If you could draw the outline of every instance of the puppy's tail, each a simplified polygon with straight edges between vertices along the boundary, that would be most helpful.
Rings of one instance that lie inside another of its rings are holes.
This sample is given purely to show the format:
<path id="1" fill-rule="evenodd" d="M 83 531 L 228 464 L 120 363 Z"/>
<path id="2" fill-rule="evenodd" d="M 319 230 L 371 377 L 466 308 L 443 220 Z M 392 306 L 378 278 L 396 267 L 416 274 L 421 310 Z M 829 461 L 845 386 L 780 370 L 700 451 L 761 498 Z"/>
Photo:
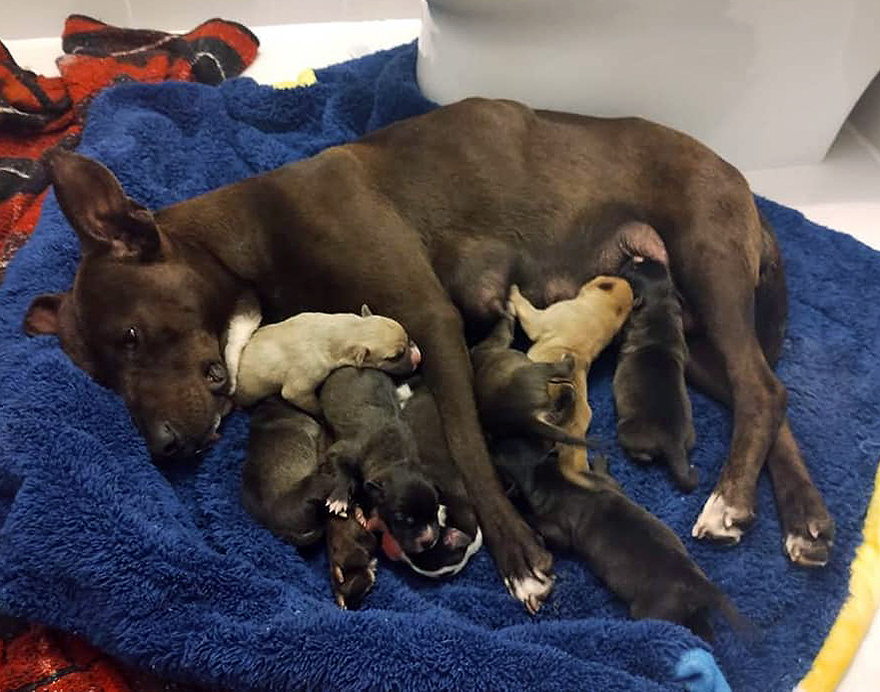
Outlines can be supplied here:
<path id="1" fill-rule="evenodd" d="M 591 448 L 595 446 L 586 439 L 573 436 L 568 433 L 563 429 L 557 426 L 540 419 L 539 417 L 532 417 L 527 426 L 527 431 L 534 435 L 550 441 L 577 446 Z"/>
<path id="2" fill-rule="evenodd" d="M 710 582 L 713 594 L 711 603 L 702 606 L 696 609 L 684 624 L 696 634 L 709 643 L 713 643 L 714 635 L 711 621 L 713 614 L 719 613 L 723 617 L 737 635 L 750 642 L 756 641 L 759 637 L 759 632 L 757 626 L 740 612 L 728 596 Z"/>

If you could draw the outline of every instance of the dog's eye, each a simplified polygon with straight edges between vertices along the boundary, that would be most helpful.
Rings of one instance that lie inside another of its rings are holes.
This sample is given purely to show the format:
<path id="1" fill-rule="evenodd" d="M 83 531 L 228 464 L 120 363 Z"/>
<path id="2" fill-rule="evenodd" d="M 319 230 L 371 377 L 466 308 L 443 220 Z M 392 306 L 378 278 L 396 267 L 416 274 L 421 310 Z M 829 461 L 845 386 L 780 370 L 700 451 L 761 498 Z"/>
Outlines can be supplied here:
<path id="1" fill-rule="evenodd" d="M 137 348 L 140 340 L 140 335 L 138 331 L 135 327 L 130 327 L 124 334 L 122 342 L 126 349 L 133 350 Z"/>
<path id="2" fill-rule="evenodd" d="M 405 355 L 406 351 L 406 347 L 402 347 L 387 359 L 389 360 L 399 360 Z"/>

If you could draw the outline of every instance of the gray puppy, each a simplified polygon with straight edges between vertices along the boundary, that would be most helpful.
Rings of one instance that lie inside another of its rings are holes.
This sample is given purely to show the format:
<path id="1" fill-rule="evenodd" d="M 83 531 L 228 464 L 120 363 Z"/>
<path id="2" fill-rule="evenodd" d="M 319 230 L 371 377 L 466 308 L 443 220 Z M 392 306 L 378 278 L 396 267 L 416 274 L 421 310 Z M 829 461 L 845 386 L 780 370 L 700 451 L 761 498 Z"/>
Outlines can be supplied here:
<path id="1" fill-rule="evenodd" d="M 619 274 L 631 284 L 635 298 L 634 307 L 624 328 L 620 353 L 613 380 L 613 388 L 618 418 L 617 429 L 619 443 L 634 460 L 641 461 L 661 461 L 667 464 L 677 485 L 685 491 L 692 491 L 698 483 L 698 473 L 689 462 L 688 455 L 695 442 L 691 403 L 685 383 L 685 370 L 688 354 L 683 325 L 681 302 L 666 265 L 659 261 L 638 257 L 626 261 Z"/>
<path id="2" fill-rule="evenodd" d="M 575 360 L 571 354 L 566 354 L 561 360 L 554 362 L 534 362 L 525 353 L 510 347 L 514 339 L 515 317 L 505 313 L 486 338 L 470 350 L 474 374 L 474 389 L 479 416 L 487 431 L 498 436 L 527 433 L 550 440 L 573 445 L 586 446 L 585 439 L 572 436 L 559 426 L 570 418 L 574 409 L 576 392 L 573 380 Z"/>
<path id="3" fill-rule="evenodd" d="M 334 486 L 336 478 L 330 467 L 319 468 L 319 458 L 327 444 L 326 435 L 321 425 L 312 417 L 288 404 L 279 397 L 270 397 L 260 402 L 252 412 L 247 458 L 242 471 L 241 499 L 246 510 L 279 537 L 297 546 L 311 545 L 319 540 L 323 534 L 326 521 L 325 500 Z"/>
<path id="4" fill-rule="evenodd" d="M 319 391 L 320 404 L 335 440 L 326 453 L 326 458 L 335 468 L 338 481 L 327 502 L 330 512 L 345 515 L 350 500 L 358 489 L 362 490 L 366 506 L 370 511 L 368 524 L 371 528 L 386 529 L 382 547 L 391 558 L 400 551 L 415 555 L 432 547 L 440 534 L 438 487 L 420 464 L 417 445 L 410 428 L 402 419 L 396 388 L 390 376 L 379 370 L 342 367 L 330 374 Z"/>

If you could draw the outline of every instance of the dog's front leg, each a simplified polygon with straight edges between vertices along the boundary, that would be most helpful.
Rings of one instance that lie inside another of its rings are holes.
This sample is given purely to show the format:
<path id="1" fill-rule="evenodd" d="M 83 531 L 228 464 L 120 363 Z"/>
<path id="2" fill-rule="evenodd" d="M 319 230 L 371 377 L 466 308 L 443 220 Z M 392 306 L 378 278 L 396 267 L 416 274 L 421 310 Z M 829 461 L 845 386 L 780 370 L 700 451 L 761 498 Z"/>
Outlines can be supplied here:
<path id="1" fill-rule="evenodd" d="M 442 293 L 418 303 L 418 314 L 398 316 L 423 351 L 423 376 L 437 403 L 451 456 L 462 474 L 468 493 L 473 501 L 488 546 L 509 591 L 533 613 L 538 609 L 552 588 L 552 557 L 539 543 L 534 533 L 517 513 L 504 493 L 490 461 L 484 437 L 478 421 L 473 388 L 473 374 L 464 339 L 462 317 Z"/>

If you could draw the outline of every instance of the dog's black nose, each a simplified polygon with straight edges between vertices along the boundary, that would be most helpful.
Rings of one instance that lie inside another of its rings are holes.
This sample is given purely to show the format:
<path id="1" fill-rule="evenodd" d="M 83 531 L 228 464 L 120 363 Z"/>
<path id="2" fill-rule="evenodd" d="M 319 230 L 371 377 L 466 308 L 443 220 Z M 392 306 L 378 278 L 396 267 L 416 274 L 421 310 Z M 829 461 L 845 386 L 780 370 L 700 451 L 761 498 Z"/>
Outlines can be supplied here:
<path id="1" fill-rule="evenodd" d="M 172 425 L 167 421 L 162 421 L 156 425 L 152 437 L 151 446 L 153 454 L 164 456 L 173 456 L 179 452 L 181 447 L 179 435 Z"/>
<path id="2" fill-rule="evenodd" d="M 208 364 L 205 369 L 205 376 L 208 382 L 209 389 L 215 393 L 220 393 L 225 392 L 228 379 L 228 372 L 225 366 L 217 360 Z"/>

